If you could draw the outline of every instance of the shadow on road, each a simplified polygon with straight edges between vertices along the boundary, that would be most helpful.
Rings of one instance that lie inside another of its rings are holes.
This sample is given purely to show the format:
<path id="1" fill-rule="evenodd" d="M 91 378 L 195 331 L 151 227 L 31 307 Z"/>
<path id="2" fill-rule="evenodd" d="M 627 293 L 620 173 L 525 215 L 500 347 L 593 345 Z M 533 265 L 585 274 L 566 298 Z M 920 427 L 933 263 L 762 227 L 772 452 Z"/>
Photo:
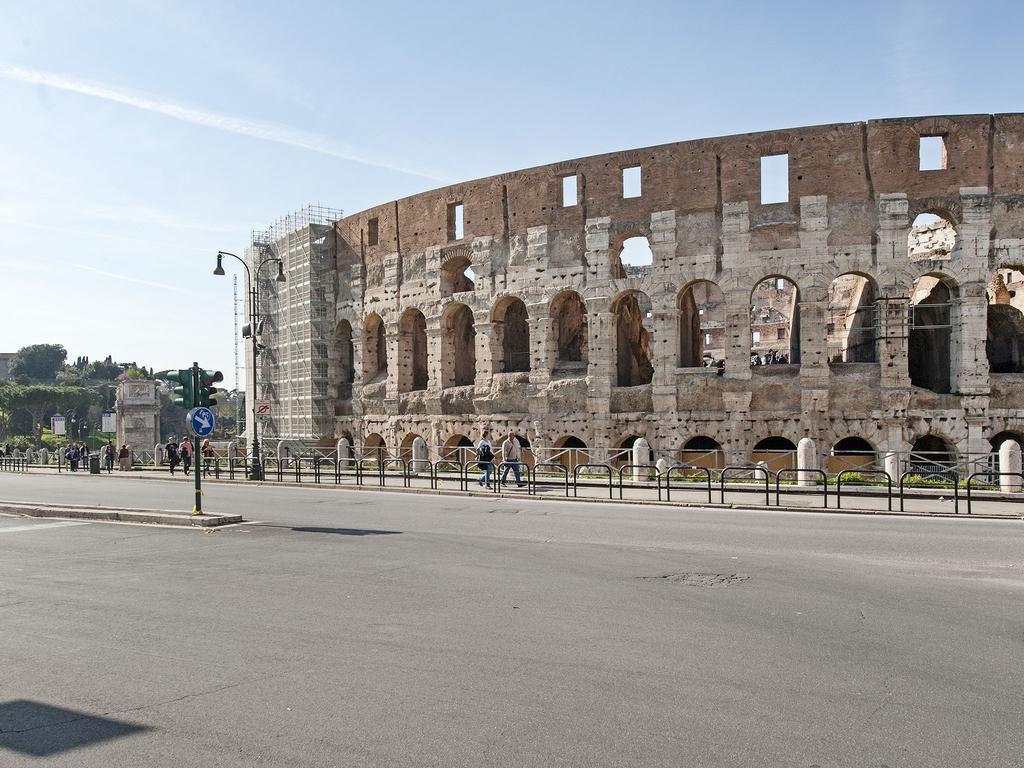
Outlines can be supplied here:
<path id="1" fill-rule="evenodd" d="M 363 529 L 322 527 L 292 527 L 291 530 L 296 532 L 332 534 L 351 536 L 392 535 L 402 534 L 398 531 Z"/>
<path id="2" fill-rule="evenodd" d="M 147 726 L 133 724 L 27 700 L 14 700 L 0 703 L 0 748 L 27 755 L 43 757 L 68 751 L 80 747 L 149 730 Z"/>

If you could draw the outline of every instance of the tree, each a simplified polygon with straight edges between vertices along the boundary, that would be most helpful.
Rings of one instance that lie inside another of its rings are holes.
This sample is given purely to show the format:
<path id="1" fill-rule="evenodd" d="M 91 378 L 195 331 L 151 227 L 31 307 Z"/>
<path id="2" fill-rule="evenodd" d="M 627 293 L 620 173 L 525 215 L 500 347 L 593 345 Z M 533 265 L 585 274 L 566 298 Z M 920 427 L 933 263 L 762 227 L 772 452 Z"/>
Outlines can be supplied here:
<path id="1" fill-rule="evenodd" d="M 98 393 L 91 389 L 45 384 L 6 384 L 0 387 L 0 408 L 9 413 L 20 411 L 28 413 L 31 420 L 34 442 L 37 448 L 42 447 L 42 432 L 46 419 L 55 414 L 64 413 L 72 408 L 83 413 L 98 397 Z"/>
<path id="2" fill-rule="evenodd" d="M 21 348 L 12 357 L 9 369 L 11 377 L 20 381 L 55 381 L 58 372 L 64 367 L 68 352 L 62 344 L 36 344 Z"/>
<path id="3" fill-rule="evenodd" d="M 109 357 L 103 361 L 95 361 L 88 363 L 84 370 L 85 379 L 93 381 L 115 381 L 122 372 L 122 366 L 112 362 Z"/>

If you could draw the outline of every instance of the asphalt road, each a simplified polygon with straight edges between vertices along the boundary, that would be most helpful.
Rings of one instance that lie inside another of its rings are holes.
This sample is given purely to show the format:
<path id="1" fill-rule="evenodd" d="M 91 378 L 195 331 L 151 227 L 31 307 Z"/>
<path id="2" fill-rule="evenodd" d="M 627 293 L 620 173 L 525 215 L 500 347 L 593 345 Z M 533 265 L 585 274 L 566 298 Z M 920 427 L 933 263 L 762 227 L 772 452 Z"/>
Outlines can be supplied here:
<path id="1" fill-rule="evenodd" d="M 668 508 L 224 485 L 208 488 L 205 506 L 261 521 L 216 532 L 0 517 L 0 766 L 687 766 L 1001 766 L 1024 765 L 1024 523 Z M 172 508 L 191 505 L 181 483 L 111 477 L 0 475 L 0 499 Z"/>

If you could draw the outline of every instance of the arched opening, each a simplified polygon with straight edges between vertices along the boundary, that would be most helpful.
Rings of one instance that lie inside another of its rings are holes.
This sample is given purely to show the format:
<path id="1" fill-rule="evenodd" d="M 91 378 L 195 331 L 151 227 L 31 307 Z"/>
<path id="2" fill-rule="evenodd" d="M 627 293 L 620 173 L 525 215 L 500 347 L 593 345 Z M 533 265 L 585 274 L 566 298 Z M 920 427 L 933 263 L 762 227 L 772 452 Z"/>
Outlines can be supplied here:
<path id="1" fill-rule="evenodd" d="M 651 273 L 653 266 L 653 253 L 648 238 L 644 236 L 632 236 L 623 240 L 616 254 L 611 258 L 610 271 L 610 277 L 617 279 L 621 279 L 629 277 L 638 278 Z"/>
<path id="2" fill-rule="evenodd" d="M 468 386 L 475 383 L 476 371 L 476 350 L 474 317 L 470 308 L 463 304 L 453 304 L 446 310 L 442 322 L 442 387 Z"/>
<path id="3" fill-rule="evenodd" d="M 724 367 L 725 349 L 725 295 L 714 282 L 701 280 L 690 284 L 680 295 L 678 303 L 679 339 L 679 367 Z"/>
<path id="4" fill-rule="evenodd" d="M 796 446 L 789 440 L 783 437 L 771 436 L 760 441 L 754 446 L 751 456 L 754 465 L 763 462 L 771 472 L 776 472 L 782 469 L 796 468 Z"/>
<path id="5" fill-rule="evenodd" d="M 475 448 L 472 439 L 465 435 L 456 433 L 447 439 L 442 447 L 441 456 L 441 460 L 459 463 L 468 463 L 472 462 L 475 456 Z"/>
<path id="6" fill-rule="evenodd" d="M 556 351 L 554 369 L 587 368 L 589 351 L 587 312 L 586 306 L 579 294 L 575 291 L 567 290 L 558 294 L 552 302 L 550 312 L 551 322 L 552 346 Z"/>
<path id="7" fill-rule="evenodd" d="M 954 372 L 952 363 L 953 351 L 954 310 L 958 294 L 955 283 L 943 276 L 926 275 L 917 279 L 912 288 L 908 310 L 909 314 L 908 364 L 910 380 L 913 385 L 939 393 L 949 393 L 953 391 Z"/>
<path id="8" fill-rule="evenodd" d="M 416 432 L 411 432 L 406 434 L 401 443 L 398 457 L 407 462 L 413 461 L 413 442 L 421 436 Z"/>
<path id="9" fill-rule="evenodd" d="M 920 437 L 913 443 L 908 463 L 910 471 L 923 476 L 954 482 L 958 480 L 956 452 L 946 440 L 936 434 L 928 434 Z"/>
<path id="10" fill-rule="evenodd" d="M 560 438 L 555 444 L 556 452 L 553 461 L 563 464 L 571 473 L 577 465 L 591 463 L 586 443 L 581 439 L 571 435 Z"/>
<path id="11" fill-rule="evenodd" d="M 497 348 L 500 352 L 501 372 L 526 372 L 530 370 L 530 346 L 528 313 L 523 301 L 515 297 L 504 297 L 495 307 L 493 315 L 493 330 Z"/>
<path id="12" fill-rule="evenodd" d="M 828 358 L 831 363 L 877 362 L 876 344 L 877 328 L 875 305 L 877 294 L 873 281 L 862 275 L 854 273 L 848 273 L 835 278 L 830 284 L 828 294 L 827 336 Z"/>
<path id="13" fill-rule="evenodd" d="M 612 310 L 615 317 L 616 333 L 616 360 L 617 386 L 626 387 L 650 384 L 653 377 L 653 367 L 651 360 L 650 334 L 645 326 L 645 320 L 650 319 L 652 312 L 651 301 L 645 293 L 638 291 L 631 291 L 622 295 L 613 303 Z"/>
<path id="14" fill-rule="evenodd" d="M 363 331 L 363 351 L 362 360 L 364 385 L 387 378 L 388 366 L 385 326 L 380 316 L 375 313 L 370 313 L 364 322 Z"/>
<path id="15" fill-rule="evenodd" d="M 877 462 L 877 455 L 873 446 L 866 440 L 857 436 L 849 436 L 840 440 L 834 445 L 827 462 L 827 472 L 833 475 L 846 470 L 864 470 L 873 469 Z"/>
<path id="16" fill-rule="evenodd" d="M 351 324 L 346 320 L 340 320 L 336 326 L 334 341 L 337 378 L 337 399 L 342 400 L 349 400 L 352 396 L 352 384 L 354 380 L 354 351 Z"/>
<path id="17" fill-rule="evenodd" d="M 795 283 L 784 276 L 773 276 L 758 282 L 751 294 L 750 326 L 751 330 L 751 366 L 786 364 L 796 364 L 800 363 L 799 314 L 799 293 Z"/>
<path id="18" fill-rule="evenodd" d="M 361 455 L 362 459 L 380 461 L 389 457 L 389 455 L 384 438 L 378 433 L 372 433 L 365 438 Z"/>
<path id="19" fill-rule="evenodd" d="M 987 328 L 986 350 L 991 373 L 1024 373 L 1024 297 L 1024 272 L 1015 268 L 1000 268 L 994 274 L 988 285 Z"/>
<path id="20" fill-rule="evenodd" d="M 952 253 L 959 248 L 958 235 L 955 227 L 948 213 L 936 211 L 921 213 L 915 218 L 908 235 L 908 258 L 912 261 L 949 260 Z"/>
<path id="21" fill-rule="evenodd" d="M 695 436 L 686 441 L 679 453 L 680 462 L 692 466 L 703 467 L 714 470 L 720 470 L 725 466 L 723 449 L 718 441 L 708 436 Z"/>
<path id="22" fill-rule="evenodd" d="M 470 265 L 470 259 L 465 256 L 459 256 L 450 259 L 442 266 L 440 280 L 440 291 L 443 296 L 450 296 L 457 293 L 473 291 L 475 287 L 475 274 Z"/>
<path id="23" fill-rule="evenodd" d="M 620 440 L 614 452 L 611 463 L 617 467 L 627 464 L 633 463 L 633 448 L 637 440 L 641 439 L 640 435 L 633 434 L 625 437 Z M 646 460 L 652 463 L 654 462 L 654 452 L 652 447 Z"/>
<path id="24" fill-rule="evenodd" d="M 427 389 L 428 379 L 428 372 L 426 322 L 424 315 L 418 309 L 408 309 L 403 313 L 399 325 L 399 334 L 398 355 L 399 371 L 398 386 L 399 392 L 421 391 Z"/>

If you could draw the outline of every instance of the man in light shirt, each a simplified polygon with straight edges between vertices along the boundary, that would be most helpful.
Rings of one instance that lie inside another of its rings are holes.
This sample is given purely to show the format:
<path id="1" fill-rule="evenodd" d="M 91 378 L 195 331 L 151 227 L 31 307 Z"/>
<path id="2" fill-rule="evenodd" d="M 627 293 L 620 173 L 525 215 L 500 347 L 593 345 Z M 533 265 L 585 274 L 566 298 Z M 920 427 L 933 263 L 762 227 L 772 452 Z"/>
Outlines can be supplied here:
<path id="1" fill-rule="evenodd" d="M 512 431 L 509 431 L 507 437 L 501 446 L 502 460 L 505 464 L 501 479 L 501 485 L 507 485 L 507 477 L 510 469 L 513 471 L 518 488 L 525 486 L 521 479 L 520 468 L 520 464 L 522 460 L 522 447 Z"/>

